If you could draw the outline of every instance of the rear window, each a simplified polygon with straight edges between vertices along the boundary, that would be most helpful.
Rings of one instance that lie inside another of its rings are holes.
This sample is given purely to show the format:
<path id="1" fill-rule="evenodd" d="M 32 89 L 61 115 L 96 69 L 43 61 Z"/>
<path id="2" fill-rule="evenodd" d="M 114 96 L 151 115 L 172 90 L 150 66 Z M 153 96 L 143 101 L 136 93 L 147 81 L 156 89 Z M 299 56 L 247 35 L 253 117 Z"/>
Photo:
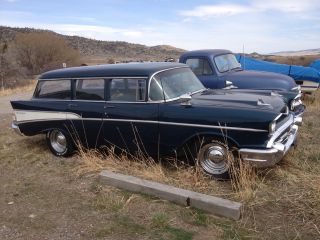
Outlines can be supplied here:
<path id="1" fill-rule="evenodd" d="M 37 88 L 35 93 L 35 97 L 38 98 L 62 99 L 71 99 L 71 81 L 69 80 L 50 80 L 44 81 L 42 80 L 38 82 Z"/>
<path id="2" fill-rule="evenodd" d="M 87 80 L 77 80 L 76 83 L 76 99 L 83 100 L 104 100 L 104 87 L 105 83 L 104 79 L 89 79 Z"/>
<path id="3" fill-rule="evenodd" d="M 212 74 L 212 70 L 207 59 L 197 58 L 189 58 L 191 59 L 187 59 L 186 63 L 192 70 L 196 75 L 207 75 Z"/>

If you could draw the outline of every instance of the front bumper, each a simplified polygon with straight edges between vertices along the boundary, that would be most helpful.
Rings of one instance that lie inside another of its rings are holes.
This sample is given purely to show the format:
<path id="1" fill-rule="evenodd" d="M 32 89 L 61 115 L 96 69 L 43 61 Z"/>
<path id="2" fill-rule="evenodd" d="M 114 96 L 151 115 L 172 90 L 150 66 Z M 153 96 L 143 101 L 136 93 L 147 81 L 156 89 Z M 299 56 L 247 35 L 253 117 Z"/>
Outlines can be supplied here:
<path id="1" fill-rule="evenodd" d="M 277 141 L 273 142 L 271 148 L 263 149 L 251 149 L 243 148 L 239 150 L 240 156 L 243 160 L 250 162 L 254 166 L 259 168 L 262 167 L 269 167 L 274 165 L 280 161 L 288 151 L 291 147 L 291 146 L 295 144 L 297 136 L 298 126 L 294 123 L 290 128 L 290 130 L 281 136 Z"/>
<path id="2" fill-rule="evenodd" d="M 14 121 L 13 121 L 11 125 L 11 127 L 18 135 L 22 135 L 23 136 L 22 132 L 21 132 L 19 127 L 17 123 Z"/>

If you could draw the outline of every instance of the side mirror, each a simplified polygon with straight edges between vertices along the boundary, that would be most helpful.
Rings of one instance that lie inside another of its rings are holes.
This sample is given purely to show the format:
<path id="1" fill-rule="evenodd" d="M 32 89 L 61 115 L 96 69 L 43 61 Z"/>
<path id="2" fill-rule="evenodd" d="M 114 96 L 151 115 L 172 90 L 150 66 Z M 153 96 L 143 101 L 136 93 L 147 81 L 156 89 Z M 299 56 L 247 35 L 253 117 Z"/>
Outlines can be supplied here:
<path id="1" fill-rule="evenodd" d="M 186 106 L 191 106 L 191 102 L 192 98 L 189 94 L 184 94 L 179 97 L 179 98 L 181 101 L 181 105 Z"/>
<path id="2" fill-rule="evenodd" d="M 226 81 L 226 88 L 228 88 L 232 86 L 233 86 L 233 82 L 229 81 Z"/>
<path id="3" fill-rule="evenodd" d="M 234 86 L 232 81 L 230 81 L 226 80 L 226 85 L 225 89 L 234 89 L 238 87 Z"/>

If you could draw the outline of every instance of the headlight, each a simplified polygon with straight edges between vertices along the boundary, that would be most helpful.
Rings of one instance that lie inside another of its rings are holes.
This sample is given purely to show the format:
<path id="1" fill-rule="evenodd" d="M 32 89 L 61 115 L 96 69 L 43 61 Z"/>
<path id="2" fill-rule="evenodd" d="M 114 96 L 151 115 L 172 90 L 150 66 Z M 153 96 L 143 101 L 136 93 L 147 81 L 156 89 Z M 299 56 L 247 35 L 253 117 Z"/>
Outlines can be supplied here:
<path id="1" fill-rule="evenodd" d="M 275 132 L 276 128 L 276 122 L 274 121 L 270 123 L 269 126 L 269 133 L 272 134 Z"/>

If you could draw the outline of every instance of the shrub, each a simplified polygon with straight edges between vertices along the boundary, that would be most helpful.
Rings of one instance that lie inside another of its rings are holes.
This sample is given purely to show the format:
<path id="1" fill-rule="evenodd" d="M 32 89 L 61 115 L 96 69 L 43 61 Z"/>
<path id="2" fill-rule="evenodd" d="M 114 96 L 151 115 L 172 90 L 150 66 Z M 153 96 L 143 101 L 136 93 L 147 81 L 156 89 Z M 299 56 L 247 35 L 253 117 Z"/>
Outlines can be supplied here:
<path id="1" fill-rule="evenodd" d="M 78 52 L 69 46 L 64 39 L 60 37 L 53 33 L 48 32 L 42 33 L 35 32 L 31 33 L 18 33 L 16 36 L 15 41 L 16 59 L 20 66 L 24 67 L 30 70 L 31 74 L 38 74 L 44 71 L 50 70 L 62 67 L 62 63 L 66 63 L 68 67 L 71 66 L 80 65 L 80 56 Z"/>

